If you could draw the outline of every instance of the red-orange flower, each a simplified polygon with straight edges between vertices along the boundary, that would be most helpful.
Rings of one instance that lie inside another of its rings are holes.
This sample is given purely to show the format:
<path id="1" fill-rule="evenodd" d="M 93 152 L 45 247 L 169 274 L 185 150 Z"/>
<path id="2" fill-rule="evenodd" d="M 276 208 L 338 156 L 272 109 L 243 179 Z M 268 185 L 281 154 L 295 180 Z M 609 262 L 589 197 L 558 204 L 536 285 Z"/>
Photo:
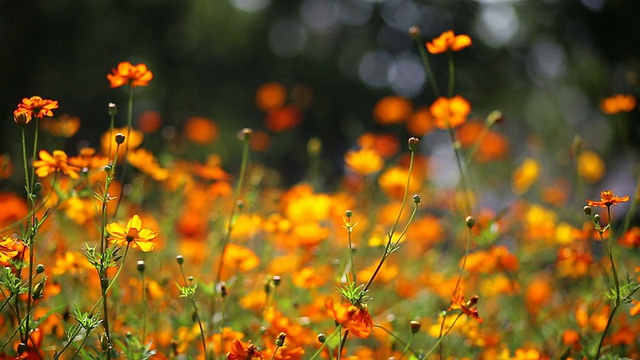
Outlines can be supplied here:
<path id="1" fill-rule="evenodd" d="M 455 35 L 453 31 L 450 30 L 443 33 L 438 37 L 429 42 L 426 43 L 426 47 L 431 54 L 437 54 L 445 52 L 450 50 L 454 51 L 458 51 L 467 47 L 472 44 L 471 38 L 467 35 Z"/>
<path id="2" fill-rule="evenodd" d="M 459 309 L 468 316 L 475 319 L 480 323 L 482 323 L 483 319 L 479 317 L 477 308 L 472 308 L 477 304 L 479 297 L 475 294 L 470 300 L 466 301 L 464 299 L 464 294 L 463 287 L 459 286 L 456 291 L 452 297 L 450 306 L 448 311 Z"/>
<path id="3" fill-rule="evenodd" d="M 435 119 L 435 125 L 441 129 L 446 129 L 449 127 L 454 128 L 465 123 L 467 116 L 471 112 L 471 107 L 468 101 L 461 96 L 457 95 L 452 98 L 440 97 L 428 108 Z"/>
<path id="4" fill-rule="evenodd" d="M 230 350 L 227 354 L 227 360 L 246 360 L 263 359 L 262 356 L 254 344 L 245 344 L 238 340 L 234 340 Z"/>
<path id="5" fill-rule="evenodd" d="M 147 65 L 142 63 L 137 65 L 133 65 L 128 62 L 120 62 L 116 69 L 112 69 L 112 73 L 107 75 L 107 78 L 110 82 L 110 87 L 114 88 L 129 84 L 133 87 L 140 86 L 146 86 L 153 78 L 153 74 L 147 67 Z"/>
<path id="6" fill-rule="evenodd" d="M 74 179 L 79 179 L 78 168 L 68 164 L 67 156 L 63 150 L 54 150 L 52 154 L 45 150 L 41 150 L 39 153 L 40 160 L 34 161 L 33 165 L 36 169 L 36 174 L 40 177 L 45 177 L 54 172 L 61 172 L 64 174 L 69 176 Z"/>
<path id="7" fill-rule="evenodd" d="M 626 202 L 629 200 L 629 196 L 620 197 L 616 196 L 611 190 L 606 190 L 601 192 L 601 201 L 597 201 L 587 200 L 587 205 L 590 206 L 609 207 L 612 205 L 616 205 L 622 202 Z"/>
<path id="8" fill-rule="evenodd" d="M 373 331 L 374 323 L 365 305 L 358 307 L 348 303 L 338 304 L 334 304 L 331 298 L 327 300 L 325 305 L 329 312 L 329 315 L 339 324 L 340 324 L 353 335 L 360 338 L 367 338 L 371 333 Z"/>
<path id="9" fill-rule="evenodd" d="M 58 109 L 58 102 L 48 99 L 44 99 L 39 96 L 33 96 L 30 98 L 24 98 L 17 108 L 14 112 L 14 121 L 19 124 L 28 124 L 34 116 L 42 120 L 46 116 L 52 117 L 53 115 L 52 109 Z"/>

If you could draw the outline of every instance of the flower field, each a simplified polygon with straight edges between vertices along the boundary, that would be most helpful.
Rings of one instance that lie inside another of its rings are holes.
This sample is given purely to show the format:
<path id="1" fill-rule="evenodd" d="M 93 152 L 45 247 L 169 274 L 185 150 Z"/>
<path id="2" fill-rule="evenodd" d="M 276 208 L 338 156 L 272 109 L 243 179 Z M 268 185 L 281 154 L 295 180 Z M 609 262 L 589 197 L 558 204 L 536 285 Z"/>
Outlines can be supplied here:
<path id="1" fill-rule="evenodd" d="M 640 224 L 637 210 L 640 194 L 638 158 L 629 142 L 614 143 L 627 163 L 608 183 L 622 187 L 604 188 L 609 163 L 577 135 L 554 159 L 544 150 L 544 136 L 532 133 L 524 152 L 511 151 L 516 141 L 502 127 L 511 120 L 499 110 L 480 114 L 457 86 L 455 58 L 474 44 L 471 36 L 450 31 L 428 40 L 413 26 L 405 36 L 413 41 L 429 79 L 430 102 L 422 103 L 397 95 L 382 96 L 370 111 L 379 131 L 361 133 L 340 156 L 341 178 L 329 180 L 321 161 L 324 143 L 313 135 L 306 144 L 306 167 L 301 181 L 270 165 L 268 154 L 301 125 L 312 96 L 277 81 L 267 82 L 255 90 L 255 109 L 265 116 L 262 129 L 238 128 L 236 134 L 224 133 L 212 118 L 192 115 L 176 132 L 168 131 L 157 113 L 147 112 L 134 117 L 135 96 L 161 76 L 146 65 L 124 61 L 105 71 L 104 86 L 127 96 L 125 102 L 106 105 L 94 126 L 104 133 L 99 139 L 87 139 L 77 152 L 66 152 L 64 144 L 85 122 L 59 111 L 65 106 L 46 94 L 22 98 L 12 116 L 19 133 L 21 156 L 0 157 L 0 182 L 17 182 L 21 187 L 0 190 L 0 359 L 488 359 L 640 359 Z M 635 95 L 618 93 L 599 100 L 600 111 L 612 127 L 629 121 L 628 114 L 637 111 Z M 445 77 L 434 74 L 433 61 L 447 62 Z M 124 119 L 128 126 L 116 127 L 116 119 Z M 636 133 L 638 125 L 624 125 Z"/>

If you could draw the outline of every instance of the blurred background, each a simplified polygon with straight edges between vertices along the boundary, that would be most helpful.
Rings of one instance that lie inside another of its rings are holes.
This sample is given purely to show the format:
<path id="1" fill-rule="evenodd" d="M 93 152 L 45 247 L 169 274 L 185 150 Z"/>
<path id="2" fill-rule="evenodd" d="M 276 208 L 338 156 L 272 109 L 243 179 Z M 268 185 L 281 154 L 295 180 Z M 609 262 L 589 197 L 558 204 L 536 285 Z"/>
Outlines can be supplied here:
<path id="1" fill-rule="evenodd" d="M 556 160 L 555 167 L 562 167 L 575 134 L 581 135 L 586 145 L 606 158 L 611 172 L 627 170 L 640 141 L 637 108 L 616 126 L 599 108 L 600 99 L 616 93 L 637 94 L 640 63 L 640 2 L 631 0 L 448 1 L 390 0 L 229 0 L 30 1 L 0 0 L 0 67 L 0 112 L 2 116 L 0 152 L 19 156 L 18 130 L 12 120 L 12 112 L 23 97 L 35 95 L 60 101 L 56 113 L 81 117 L 81 130 L 68 141 L 65 149 L 75 155 L 77 145 L 99 147 L 99 136 L 109 128 L 108 102 L 120 105 L 116 126 L 125 125 L 126 88 L 110 89 L 106 76 L 121 61 L 147 64 L 155 77 L 148 87 L 135 88 L 134 119 L 151 110 L 162 119 L 161 137 L 170 138 L 180 132 L 186 119 L 197 115 L 214 120 L 221 134 L 209 150 L 222 153 L 227 169 L 237 167 L 237 146 L 227 146 L 240 128 L 249 127 L 267 132 L 264 113 L 255 105 L 256 90 L 266 83 L 277 82 L 285 86 L 289 102 L 297 105 L 301 122 L 296 128 L 271 134 L 271 150 L 262 155 L 266 164 L 286 170 L 294 183 L 304 172 L 308 140 L 317 136 L 323 143 L 322 156 L 329 174 L 340 174 L 343 154 L 363 132 L 386 132 L 407 137 L 405 128 L 381 126 L 371 114 L 377 101 L 391 94 L 408 98 L 415 108 L 430 105 L 435 99 L 414 42 L 406 33 L 411 25 L 420 26 L 423 44 L 447 30 L 472 36 L 473 46 L 454 54 L 456 69 L 456 92 L 472 102 L 472 116 L 483 118 L 494 109 L 502 110 L 505 120 L 498 130 L 509 138 L 514 160 L 534 148 Z M 440 88 L 447 86 L 447 56 L 430 56 Z M 624 137 L 626 156 L 620 144 Z"/>

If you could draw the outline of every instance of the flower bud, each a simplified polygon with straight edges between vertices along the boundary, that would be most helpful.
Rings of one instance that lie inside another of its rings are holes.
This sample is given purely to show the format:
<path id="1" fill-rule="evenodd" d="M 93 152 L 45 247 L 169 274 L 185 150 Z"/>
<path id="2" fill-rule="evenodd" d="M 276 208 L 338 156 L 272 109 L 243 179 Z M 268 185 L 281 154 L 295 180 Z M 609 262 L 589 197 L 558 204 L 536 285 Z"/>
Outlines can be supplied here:
<path id="1" fill-rule="evenodd" d="M 467 216 L 465 220 L 466 226 L 469 228 L 471 228 L 475 226 L 475 218 L 471 216 Z"/>
<path id="2" fill-rule="evenodd" d="M 323 334 L 321 333 L 317 335 L 317 338 L 320 343 L 325 343 L 326 339 L 326 336 Z"/>
<path id="3" fill-rule="evenodd" d="M 34 193 L 35 194 L 39 193 L 42 189 L 42 184 L 40 182 L 36 182 L 34 185 L 33 191 Z"/>
<path id="4" fill-rule="evenodd" d="M 104 277 L 100 279 L 101 288 L 103 289 L 107 289 L 109 286 L 109 279 L 105 277 Z"/>
<path id="5" fill-rule="evenodd" d="M 411 137 L 408 141 L 408 145 L 410 152 L 415 152 L 418 148 L 420 141 L 419 139 L 415 137 Z"/>
<path id="6" fill-rule="evenodd" d="M 418 333 L 421 327 L 421 323 L 417 321 L 411 321 L 410 324 L 411 333 L 413 334 Z"/>
<path id="7" fill-rule="evenodd" d="M 352 216 L 352 211 L 350 210 L 346 210 L 345 215 L 347 218 L 351 218 Z"/>
<path id="8" fill-rule="evenodd" d="M 273 285 L 276 287 L 278 287 L 280 285 L 281 281 L 281 277 L 277 275 L 274 275 L 272 278 Z"/>
<path id="9" fill-rule="evenodd" d="M 241 140 L 245 141 L 250 139 L 252 135 L 252 129 L 248 128 L 243 128 L 238 134 L 238 138 Z"/>
<path id="10" fill-rule="evenodd" d="M 32 294 L 32 299 L 35 300 L 42 298 L 43 296 L 45 281 L 44 279 L 43 279 L 34 286 Z"/>
<path id="11" fill-rule="evenodd" d="M 106 333 L 102 333 L 100 337 L 100 345 L 102 349 L 104 352 L 109 351 L 110 347 L 110 342 L 109 338 Z"/>
<path id="12" fill-rule="evenodd" d="M 108 114 L 111 116 L 115 116 L 117 113 L 117 105 L 114 103 L 109 103 L 108 106 Z"/>
<path id="13" fill-rule="evenodd" d="M 176 258 L 178 264 L 181 265 L 184 263 L 184 259 L 182 255 L 178 255 Z"/>
<path id="14" fill-rule="evenodd" d="M 111 165 L 105 165 L 104 168 L 105 171 L 110 172 L 113 168 L 113 166 Z"/>
<path id="15" fill-rule="evenodd" d="M 18 344 L 17 350 L 18 354 L 23 354 L 27 349 L 27 345 L 24 343 L 22 342 Z"/>
<path id="16" fill-rule="evenodd" d="M 281 347 L 284 346 L 285 338 L 286 340 L 286 335 L 284 332 L 280 332 L 280 333 L 277 338 L 275 342 L 275 343 L 277 347 Z"/>
<path id="17" fill-rule="evenodd" d="M 44 272 L 45 268 L 46 267 L 42 264 L 39 264 L 37 265 L 35 270 L 37 274 L 40 274 Z"/>
<path id="18" fill-rule="evenodd" d="M 421 197 L 419 195 L 415 194 L 414 196 L 413 194 L 413 201 L 415 204 L 419 204 L 421 201 Z"/>
<path id="19" fill-rule="evenodd" d="M 418 39 L 420 36 L 420 28 L 417 26 L 411 26 L 408 31 L 409 35 L 414 39 Z"/>
<path id="20" fill-rule="evenodd" d="M 583 211 L 585 215 L 590 216 L 592 213 L 592 208 L 589 206 L 585 206 L 583 209 Z"/>
<path id="21" fill-rule="evenodd" d="M 14 121 L 19 125 L 25 125 L 31 121 L 31 117 L 28 115 L 24 113 L 21 113 L 17 115 L 14 115 Z"/>
<path id="22" fill-rule="evenodd" d="M 125 135 L 121 133 L 117 133 L 115 136 L 115 142 L 118 144 L 123 144 L 125 140 Z"/>
<path id="23" fill-rule="evenodd" d="M 188 276 L 190 277 L 187 277 L 188 282 L 190 282 L 190 283 L 194 281 L 194 277 L 192 276 Z"/>
<path id="24" fill-rule="evenodd" d="M 504 121 L 504 119 L 503 115 L 500 111 L 496 110 L 494 110 L 487 116 L 486 121 L 487 125 L 489 128 L 496 124 L 496 123 L 500 123 Z"/>
<path id="25" fill-rule="evenodd" d="M 142 260 L 138 260 L 137 263 L 137 270 L 141 273 L 143 273 L 145 270 L 145 262 Z"/>
<path id="26" fill-rule="evenodd" d="M 595 214 L 593 217 L 593 221 L 597 224 L 599 224 L 601 219 L 600 215 L 599 214 Z"/>

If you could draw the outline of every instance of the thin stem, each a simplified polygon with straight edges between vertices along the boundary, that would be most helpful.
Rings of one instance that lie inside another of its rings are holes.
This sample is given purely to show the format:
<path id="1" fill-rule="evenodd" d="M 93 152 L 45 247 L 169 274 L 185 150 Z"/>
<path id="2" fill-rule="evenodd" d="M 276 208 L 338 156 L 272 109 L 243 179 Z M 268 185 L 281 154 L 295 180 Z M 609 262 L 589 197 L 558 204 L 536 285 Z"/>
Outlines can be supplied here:
<path id="1" fill-rule="evenodd" d="M 454 328 L 455 324 L 462 314 L 462 312 L 461 312 L 456 317 L 451 325 L 444 334 L 440 337 L 438 339 L 436 342 L 429 351 L 424 357 L 425 360 L 429 358 L 429 357 L 435 350 L 440 344 L 444 338 L 448 335 L 450 331 Z M 443 317 L 443 324 L 445 320 Z"/>
<path id="2" fill-rule="evenodd" d="M 448 97 L 451 98 L 453 97 L 454 85 L 454 75 L 455 73 L 454 68 L 455 70 L 453 59 L 453 53 L 450 49 L 448 52 L 448 68 L 449 72 L 448 93 Z"/>
<path id="3" fill-rule="evenodd" d="M 221 279 L 226 249 L 229 242 L 235 221 L 236 212 L 238 208 L 238 203 L 248 163 L 249 153 L 249 145 L 250 133 L 243 131 L 242 133 L 243 147 L 242 158 L 238 182 L 237 182 L 233 200 L 233 206 L 229 218 L 226 231 L 222 240 L 222 245 L 214 286 L 214 293 L 217 291 L 215 285 L 219 283 Z M 212 326 L 216 310 L 216 299 L 214 298 L 211 303 L 211 310 L 210 323 Z"/>
<path id="4" fill-rule="evenodd" d="M 124 157 L 123 158 L 123 162 L 121 178 L 121 185 L 120 192 L 114 213 L 113 218 L 115 219 L 121 204 L 124 190 L 124 184 L 128 162 L 127 158 L 129 150 L 129 146 L 131 133 L 133 110 L 133 85 L 129 84 L 128 112 L 127 123 L 127 132 L 125 140 L 126 141 Z M 117 158 L 118 152 L 116 151 L 115 157 Z"/>
<path id="5" fill-rule="evenodd" d="M 201 337 L 201 341 L 203 348 L 203 352 L 205 355 L 205 359 L 207 358 L 206 354 L 207 349 L 206 345 L 205 334 L 201 319 L 200 318 L 196 302 L 194 296 L 190 294 L 189 298 L 192 304 L 194 311 L 195 317 L 199 327 Z M 186 286 L 189 286 L 189 283 L 185 274 L 182 264 L 179 264 L 181 273 Z"/>
<path id="6" fill-rule="evenodd" d="M 415 152 L 412 150 L 410 153 L 410 160 L 406 184 L 404 192 L 403 197 L 398 215 L 392 228 L 387 234 L 388 238 L 385 250 L 377 266 L 372 275 L 363 289 L 361 293 L 361 298 L 362 298 L 373 282 L 381 268 L 386 259 L 390 255 L 391 251 L 393 245 L 398 245 L 396 243 L 400 241 L 400 237 L 395 244 L 393 241 L 393 236 L 395 232 L 399 222 L 402 212 L 407 200 L 410 183 L 413 167 Z M 417 202 L 414 211 L 414 215 L 417 208 Z"/>
<path id="7" fill-rule="evenodd" d="M 434 78 L 434 74 L 430 65 L 425 45 L 421 41 L 419 36 L 413 36 L 415 41 L 421 57 L 423 65 L 428 74 L 428 79 L 435 97 L 437 98 L 440 97 L 440 93 Z"/>
<path id="8" fill-rule="evenodd" d="M 409 340 L 406 344 L 398 360 L 402 360 L 402 359 L 410 349 L 410 347 L 415 335 L 413 332 L 411 332 Z"/>
<path id="9" fill-rule="evenodd" d="M 605 247 L 611 264 L 611 270 L 614 278 L 615 294 L 614 304 L 610 314 L 609 315 L 605 328 L 600 338 L 595 358 L 599 359 L 602 348 L 603 342 L 610 327 L 614 316 L 621 302 L 621 297 L 619 281 L 613 255 L 613 250 L 612 245 L 614 234 L 612 226 L 611 206 L 607 206 L 607 212 L 609 224 L 608 223 L 609 234 L 608 243 Z M 603 231 L 598 231 L 601 241 L 604 242 Z"/>
<path id="10" fill-rule="evenodd" d="M 314 360 L 321 354 L 323 349 L 327 346 L 327 344 L 331 338 L 332 339 L 335 335 L 340 334 L 343 327 L 342 325 L 339 325 L 333 333 L 327 337 L 320 347 L 312 356 L 309 360 Z"/>
<path id="11" fill-rule="evenodd" d="M 143 315 L 142 313 L 143 319 L 142 341 L 143 345 L 146 341 L 147 316 L 146 294 L 146 292 L 145 277 L 143 271 L 141 274 L 142 290 L 142 307 Z"/>
<path id="12" fill-rule="evenodd" d="M 349 333 L 349 329 L 345 330 L 345 331 L 341 341 L 338 349 L 337 358 L 335 359 L 339 360 L 341 359 L 341 355 L 347 340 Z"/>

